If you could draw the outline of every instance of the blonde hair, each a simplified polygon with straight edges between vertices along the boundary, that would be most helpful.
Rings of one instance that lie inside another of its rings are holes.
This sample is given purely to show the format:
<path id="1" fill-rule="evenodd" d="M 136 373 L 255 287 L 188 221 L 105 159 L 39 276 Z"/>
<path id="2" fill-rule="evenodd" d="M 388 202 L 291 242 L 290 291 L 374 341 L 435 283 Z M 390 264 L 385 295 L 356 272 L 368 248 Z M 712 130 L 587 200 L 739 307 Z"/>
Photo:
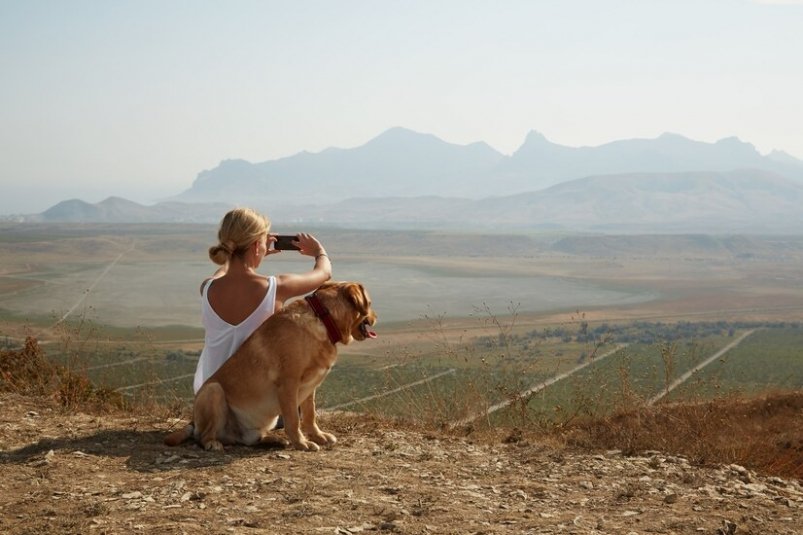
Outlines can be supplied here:
<path id="1" fill-rule="evenodd" d="M 269 232 L 270 222 L 266 217 L 249 208 L 237 208 L 228 212 L 222 219 L 218 233 L 219 244 L 209 248 L 209 258 L 218 265 L 223 265 L 234 256 L 241 256 L 249 246 Z"/>

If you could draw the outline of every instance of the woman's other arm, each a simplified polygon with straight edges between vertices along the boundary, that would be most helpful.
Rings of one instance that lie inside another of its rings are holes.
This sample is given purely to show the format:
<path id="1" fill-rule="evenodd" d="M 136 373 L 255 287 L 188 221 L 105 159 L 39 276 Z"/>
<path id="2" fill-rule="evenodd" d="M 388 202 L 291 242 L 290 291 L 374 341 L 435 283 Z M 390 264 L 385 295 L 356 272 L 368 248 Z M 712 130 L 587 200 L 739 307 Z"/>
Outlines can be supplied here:
<path id="1" fill-rule="evenodd" d="M 306 294 L 313 291 L 331 278 L 332 274 L 332 264 L 324 248 L 316 238 L 309 234 L 300 233 L 295 243 L 299 246 L 299 254 L 314 257 L 315 261 L 314 267 L 309 272 L 298 274 L 292 273 L 277 275 L 277 309 L 281 307 L 285 301 L 291 298 Z"/>

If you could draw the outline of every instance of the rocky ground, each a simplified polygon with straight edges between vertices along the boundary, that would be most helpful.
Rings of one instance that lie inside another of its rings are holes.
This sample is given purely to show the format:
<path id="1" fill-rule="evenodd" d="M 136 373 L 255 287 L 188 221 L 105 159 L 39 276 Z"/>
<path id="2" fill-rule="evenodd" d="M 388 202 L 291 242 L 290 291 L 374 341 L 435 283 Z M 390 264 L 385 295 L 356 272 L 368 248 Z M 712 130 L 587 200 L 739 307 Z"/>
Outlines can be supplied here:
<path id="1" fill-rule="evenodd" d="M 315 453 L 238 447 L 222 453 L 208 453 L 191 444 L 169 449 L 161 441 L 172 424 L 154 416 L 65 414 L 43 401 L 6 394 L 0 396 L 0 533 L 149 533 L 323 533 L 343 535 L 365 533 L 700 534 L 803 534 L 803 488 L 799 482 L 759 476 L 736 465 L 704 468 L 690 465 L 685 459 L 652 451 L 626 457 L 619 452 L 579 453 L 549 447 L 527 438 L 479 442 L 438 433 L 421 433 L 364 420 L 356 416 L 325 416 L 321 425 L 339 436 L 337 447 Z"/>

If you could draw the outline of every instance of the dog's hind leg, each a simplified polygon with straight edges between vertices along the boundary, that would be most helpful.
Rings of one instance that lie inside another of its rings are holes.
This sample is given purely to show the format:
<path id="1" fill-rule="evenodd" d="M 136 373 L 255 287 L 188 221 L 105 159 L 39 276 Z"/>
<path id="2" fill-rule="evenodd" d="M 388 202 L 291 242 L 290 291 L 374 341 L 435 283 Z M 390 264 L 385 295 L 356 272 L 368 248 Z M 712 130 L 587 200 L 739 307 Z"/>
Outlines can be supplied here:
<path id="1" fill-rule="evenodd" d="M 288 440 L 269 432 L 267 432 L 261 436 L 258 443 L 260 446 L 274 448 L 285 448 L 290 444 Z"/>
<path id="2" fill-rule="evenodd" d="M 180 444 L 184 442 L 192 437 L 194 433 L 194 424 L 190 422 L 190 424 L 181 429 L 173 432 L 166 437 L 165 436 L 164 443 L 167 445 L 172 447 Z"/>
<path id="3" fill-rule="evenodd" d="M 195 437 L 204 449 L 222 451 L 223 447 L 221 440 L 225 434 L 229 410 L 224 391 L 220 384 L 216 382 L 207 383 L 201 388 L 196 396 L 194 407 Z"/>

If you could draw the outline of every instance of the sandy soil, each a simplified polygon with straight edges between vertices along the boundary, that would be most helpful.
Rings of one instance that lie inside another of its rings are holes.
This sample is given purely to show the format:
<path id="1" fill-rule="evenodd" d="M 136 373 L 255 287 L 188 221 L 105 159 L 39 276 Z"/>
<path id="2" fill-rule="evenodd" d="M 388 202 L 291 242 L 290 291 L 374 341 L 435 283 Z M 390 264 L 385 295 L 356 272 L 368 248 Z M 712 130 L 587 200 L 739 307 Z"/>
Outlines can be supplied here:
<path id="1" fill-rule="evenodd" d="M 63 414 L 46 401 L 4 394 L 0 396 L 0 532 L 13 534 L 44 533 L 149 533 L 317 533 L 340 534 L 364 533 L 703 534 L 801 534 L 803 523 L 803 486 L 798 482 L 763 477 L 737 466 L 697 467 L 682 458 L 651 451 L 628 457 L 617 451 L 582 453 L 558 449 L 518 435 L 480 441 L 440 433 L 415 431 L 351 415 L 324 415 L 322 426 L 340 437 L 334 448 L 314 453 L 285 450 L 233 447 L 222 453 L 208 453 L 191 444 L 167 449 L 161 440 L 174 423 L 149 415 L 117 415 Z"/>

